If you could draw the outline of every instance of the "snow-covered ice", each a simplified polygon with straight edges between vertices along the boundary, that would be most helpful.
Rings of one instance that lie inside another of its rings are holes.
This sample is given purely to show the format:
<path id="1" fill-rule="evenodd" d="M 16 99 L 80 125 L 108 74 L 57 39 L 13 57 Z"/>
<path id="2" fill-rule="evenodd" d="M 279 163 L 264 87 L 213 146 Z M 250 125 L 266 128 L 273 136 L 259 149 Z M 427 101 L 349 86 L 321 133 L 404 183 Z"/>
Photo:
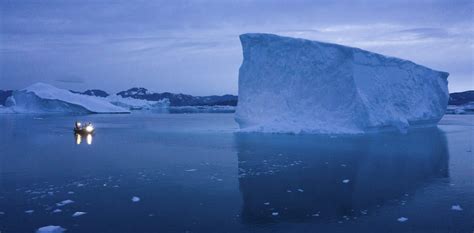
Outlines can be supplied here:
<path id="1" fill-rule="evenodd" d="M 132 197 L 131 201 L 132 199 L 132 202 L 139 202 L 140 200 L 140 198 L 136 196 Z"/>
<path id="2" fill-rule="evenodd" d="M 37 229 L 36 233 L 61 233 L 65 231 L 66 229 L 60 226 L 48 225 L 50 226 L 45 226 L 38 229 Z"/>
<path id="3" fill-rule="evenodd" d="M 83 215 L 84 215 L 88 212 L 76 212 L 71 216 L 73 217 L 77 217 Z"/>
<path id="4" fill-rule="evenodd" d="M 14 91 L 12 95 L 7 101 L 6 105 L 11 108 L 14 112 L 21 113 L 34 113 L 57 112 L 64 113 L 62 112 L 83 113 L 129 113 L 129 110 L 123 108 L 112 104 L 103 98 L 72 93 L 68 90 L 58 88 L 48 84 L 40 83 L 36 83 L 22 90 Z"/>
<path id="5" fill-rule="evenodd" d="M 435 125 L 444 115 L 448 101 L 447 73 L 434 70 L 409 61 L 385 56 L 360 49 L 339 45 L 267 34 L 244 34 L 240 36 L 243 49 L 243 62 L 239 71 L 239 98 L 235 118 L 243 132 L 261 132 L 350 134 L 371 132 L 383 130 L 396 130 L 405 131 L 408 127 L 418 125 Z"/>
<path id="6" fill-rule="evenodd" d="M 460 211 L 462 211 L 463 210 L 461 206 L 459 205 L 453 205 L 451 208 L 451 210 Z"/>

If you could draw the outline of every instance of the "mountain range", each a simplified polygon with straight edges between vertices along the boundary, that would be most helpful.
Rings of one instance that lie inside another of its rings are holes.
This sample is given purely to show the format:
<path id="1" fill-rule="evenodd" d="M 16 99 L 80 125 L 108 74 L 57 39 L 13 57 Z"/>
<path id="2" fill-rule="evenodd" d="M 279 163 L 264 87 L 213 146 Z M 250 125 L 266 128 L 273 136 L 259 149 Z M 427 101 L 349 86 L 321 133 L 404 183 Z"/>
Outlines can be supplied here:
<path id="1" fill-rule="evenodd" d="M 127 90 L 116 93 L 116 95 L 126 98 L 143 99 L 141 100 L 158 101 L 167 98 L 170 102 L 170 106 L 236 106 L 237 104 L 238 97 L 234 95 L 224 95 L 220 96 L 216 95 L 206 96 L 195 96 L 184 94 L 178 94 L 166 92 L 162 93 L 156 93 L 148 91 L 146 88 L 139 87 L 135 87 Z M 463 105 L 474 101 L 474 90 L 469 90 L 471 91 L 459 92 L 450 94 L 449 105 Z M 105 91 L 97 89 L 91 89 L 83 92 L 75 91 L 70 90 L 72 93 L 101 97 L 106 97 L 111 95 Z M 13 90 L 0 90 L 0 105 L 4 105 L 7 98 L 12 95 Z"/>

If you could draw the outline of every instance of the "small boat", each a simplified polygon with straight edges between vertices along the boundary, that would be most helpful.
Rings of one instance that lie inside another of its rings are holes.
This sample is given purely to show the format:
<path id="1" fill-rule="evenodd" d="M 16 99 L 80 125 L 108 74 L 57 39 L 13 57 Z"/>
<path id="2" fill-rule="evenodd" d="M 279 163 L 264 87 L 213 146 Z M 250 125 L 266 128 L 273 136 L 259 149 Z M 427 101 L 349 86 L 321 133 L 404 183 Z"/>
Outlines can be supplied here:
<path id="1" fill-rule="evenodd" d="M 95 129 L 93 125 L 90 123 L 88 123 L 83 126 L 82 125 L 80 122 L 76 122 L 74 129 L 74 132 L 77 134 L 90 134 L 94 133 Z"/>

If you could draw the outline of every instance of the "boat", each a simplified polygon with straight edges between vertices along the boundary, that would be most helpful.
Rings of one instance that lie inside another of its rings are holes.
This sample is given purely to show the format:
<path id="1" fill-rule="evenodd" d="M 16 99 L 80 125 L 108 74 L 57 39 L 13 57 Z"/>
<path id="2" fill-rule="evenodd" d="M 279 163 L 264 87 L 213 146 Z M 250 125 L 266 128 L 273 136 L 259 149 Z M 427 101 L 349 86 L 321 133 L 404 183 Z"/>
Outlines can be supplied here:
<path id="1" fill-rule="evenodd" d="M 90 123 L 88 123 L 83 126 L 82 125 L 80 122 L 76 122 L 74 129 L 74 132 L 77 134 L 81 134 L 85 135 L 88 134 L 92 134 L 96 131 L 95 130 L 94 126 Z"/>

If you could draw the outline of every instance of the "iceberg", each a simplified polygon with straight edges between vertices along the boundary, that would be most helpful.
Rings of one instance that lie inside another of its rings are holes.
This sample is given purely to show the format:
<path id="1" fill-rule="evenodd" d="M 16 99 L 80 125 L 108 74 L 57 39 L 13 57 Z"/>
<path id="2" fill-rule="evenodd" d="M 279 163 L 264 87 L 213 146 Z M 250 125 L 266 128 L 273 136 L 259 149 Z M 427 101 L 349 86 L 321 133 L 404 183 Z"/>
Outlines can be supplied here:
<path id="1" fill-rule="evenodd" d="M 405 131 L 412 126 L 436 125 L 445 113 L 449 97 L 447 85 L 448 73 L 434 70 L 409 61 L 386 56 L 355 48 L 340 45 L 268 34 L 252 33 L 240 35 L 243 51 L 243 62 L 239 71 L 239 92 L 235 118 L 242 132 L 304 133 L 329 134 L 355 134 L 388 130 L 396 130 Z"/>
<path id="2" fill-rule="evenodd" d="M 6 101 L 6 105 L 12 109 L 15 113 L 48 113 L 52 112 L 61 113 L 130 113 L 130 111 L 124 108 L 114 105 L 103 98 L 78 94 L 76 94 L 64 89 L 60 89 L 48 84 L 41 83 L 37 83 L 18 91 L 14 91 L 11 97 Z"/>

